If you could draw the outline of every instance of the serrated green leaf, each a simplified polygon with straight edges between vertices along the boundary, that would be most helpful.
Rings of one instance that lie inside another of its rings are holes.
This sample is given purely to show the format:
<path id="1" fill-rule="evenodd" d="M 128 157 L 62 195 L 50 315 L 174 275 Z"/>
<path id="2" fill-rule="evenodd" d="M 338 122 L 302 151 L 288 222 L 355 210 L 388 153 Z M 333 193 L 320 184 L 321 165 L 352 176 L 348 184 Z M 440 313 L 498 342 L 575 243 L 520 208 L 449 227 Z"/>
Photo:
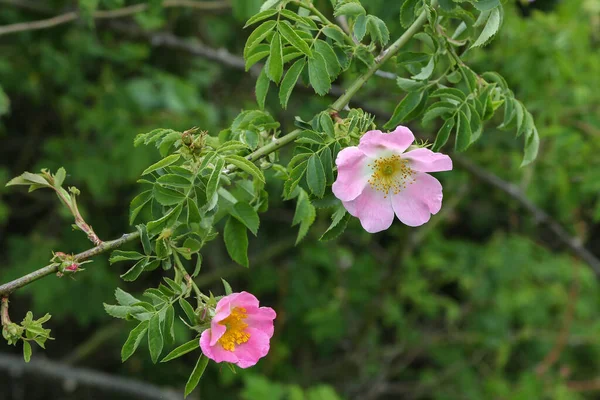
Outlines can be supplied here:
<path id="1" fill-rule="evenodd" d="M 156 313 L 149 321 L 148 330 L 148 341 L 149 349 L 151 357 L 153 363 L 156 363 L 162 351 L 164 342 L 163 337 L 162 324 L 160 318 L 160 313 Z"/>
<path id="2" fill-rule="evenodd" d="M 535 160 L 537 156 L 539 148 L 539 135 L 536 127 L 534 125 L 530 134 L 526 136 L 524 153 L 524 157 L 520 167 L 523 167 L 529 164 Z"/>
<path id="3" fill-rule="evenodd" d="M 419 91 L 424 87 L 426 83 L 422 81 L 415 81 L 415 80 L 398 77 L 396 81 L 399 87 L 403 90 L 409 92 Z"/>
<path id="4" fill-rule="evenodd" d="M 255 15 L 250 18 L 246 23 L 244 27 L 245 28 L 251 25 L 261 21 L 269 18 L 277 14 L 277 10 L 271 9 L 270 10 L 266 10 Z"/>
<path id="5" fill-rule="evenodd" d="M 278 28 L 279 32 L 286 41 L 291 45 L 307 56 L 311 58 L 313 54 L 308 45 L 296 32 L 288 21 L 280 21 Z"/>
<path id="6" fill-rule="evenodd" d="M 500 0 L 479 0 L 474 3 L 474 5 L 478 10 L 483 11 L 488 11 L 499 6 L 501 4 Z"/>
<path id="7" fill-rule="evenodd" d="M 337 42 L 337 43 L 342 45 L 345 44 L 346 36 L 346 34 L 339 27 L 335 26 L 327 26 L 323 28 L 323 34 L 329 38 Z"/>
<path id="8" fill-rule="evenodd" d="M 318 39 L 314 41 L 315 52 L 320 54 L 324 58 L 327 70 L 331 80 L 338 76 L 342 69 L 337 56 L 334 51 L 332 47 L 326 42 L 322 40 Z"/>
<path id="9" fill-rule="evenodd" d="M 246 227 L 234 217 L 230 216 L 226 223 L 224 231 L 224 240 L 228 253 L 232 259 L 232 260 L 245 267 L 249 267 L 249 262 L 247 253 L 248 249 L 248 239 Z"/>
<path id="10" fill-rule="evenodd" d="M 173 350 L 166 356 L 161 361 L 161 363 L 167 362 L 182 356 L 195 350 L 200 347 L 199 340 L 196 338 L 188 342 L 179 346 Z"/>
<path id="11" fill-rule="evenodd" d="M 309 80 L 311 85 L 317 94 L 322 96 L 328 93 L 331 87 L 331 83 L 328 71 L 326 62 L 323 56 L 319 53 L 315 53 L 313 58 L 308 60 L 308 64 Z"/>
<path id="12" fill-rule="evenodd" d="M 184 194 L 176 190 L 170 189 L 157 184 L 155 184 L 153 188 L 153 196 L 155 200 L 159 203 L 164 206 L 174 205 L 182 202 L 187 198 Z"/>
<path id="13" fill-rule="evenodd" d="M 341 15 L 356 16 L 367 13 L 360 3 L 350 2 L 352 3 L 341 3 L 336 7 L 334 12 L 334 16 L 337 17 Z"/>
<path id="14" fill-rule="evenodd" d="M 464 111 L 460 110 L 458 113 L 457 130 L 456 134 L 455 147 L 455 151 L 462 151 L 466 150 L 469 146 L 471 142 L 471 136 L 472 134 L 469 120 L 466 115 Z"/>
<path id="15" fill-rule="evenodd" d="M 226 295 L 230 295 L 233 291 L 230 285 L 226 280 L 222 278 L 222 280 L 221 278 L 224 287 L 225 293 Z"/>
<path id="16" fill-rule="evenodd" d="M 32 349 L 30 344 L 29 342 L 24 340 L 23 343 L 23 353 L 24 361 L 27 363 L 29 363 L 31 358 L 32 353 Z"/>
<path id="17" fill-rule="evenodd" d="M 351 215 L 347 214 L 344 209 L 339 219 L 334 218 L 332 223 L 324 234 L 320 237 L 319 241 L 327 241 L 332 240 L 340 236 L 344 232 L 351 217 Z M 336 212 L 333 217 L 336 217 L 336 214 L 340 215 Z"/>
<path id="18" fill-rule="evenodd" d="M 217 191 L 219 184 L 221 174 L 225 166 L 225 159 L 219 158 L 214 162 L 214 166 L 206 186 L 206 198 L 209 203 Z"/>
<path id="19" fill-rule="evenodd" d="M 199 382 L 205 370 L 208 363 L 208 358 L 201 355 L 197 362 L 195 367 L 186 384 L 185 389 L 184 397 L 186 397 L 195 389 Z"/>
<path id="20" fill-rule="evenodd" d="M 256 236 L 259 226 L 260 220 L 258 215 L 255 209 L 247 203 L 241 201 L 236 203 L 233 207 L 231 211 L 231 215 L 244 225 Z"/>
<path id="21" fill-rule="evenodd" d="M 300 224 L 300 226 L 297 238 L 296 243 L 297 244 L 304 238 L 315 219 L 316 215 L 316 210 L 308 198 L 308 196 L 304 190 L 301 190 L 298 196 L 297 203 L 292 225 L 293 226 Z"/>
<path id="22" fill-rule="evenodd" d="M 164 330 L 163 328 L 165 338 L 167 342 L 171 344 L 175 342 L 175 338 L 174 321 L 175 313 L 173 305 L 169 305 L 166 310 L 164 322 Z"/>
<path id="23" fill-rule="evenodd" d="M 59 168 L 54 176 L 54 185 L 56 188 L 61 187 L 66 177 L 66 170 L 62 167 L 60 168 Z"/>
<path id="24" fill-rule="evenodd" d="M 111 255 L 110 259 L 109 257 L 109 262 L 111 265 L 117 262 L 131 260 L 138 260 L 145 257 L 144 256 L 144 255 L 138 252 L 134 251 L 129 251 L 115 250 Z"/>
<path id="25" fill-rule="evenodd" d="M 152 254 L 152 248 L 149 237 L 147 231 L 146 226 L 142 224 L 136 226 L 136 229 L 140 235 L 140 240 L 142 244 L 144 252 L 147 256 Z"/>
<path id="26" fill-rule="evenodd" d="M 143 258 L 134 264 L 134 266 L 130 268 L 127 272 L 121 275 L 121 278 L 125 281 L 135 281 L 140 275 L 144 270 L 148 260 L 147 258 Z"/>
<path id="27" fill-rule="evenodd" d="M 283 61 L 282 48 L 281 37 L 279 33 L 275 33 L 271 40 L 270 49 L 270 54 L 265 66 L 267 75 L 270 79 L 276 83 L 279 83 L 283 74 Z"/>
<path id="28" fill-rule="evenodd" d="M 326 184 L 331 185 L 334 181 L 334 173 L 333 175 L 334 168 L 332 155 L 331 148 L 327 147 L 321 151 L 320 156 L 321 162 L 323 166 L 325 172 L 326 178 Z"/>
<path id="29" fill-rule="evenodd" d="M 365 14 L 362 14 L 358 16 L 354 22 L 354 26 L 353 31 L 354 31 L 354 35 L 358 41 L 362 41 L 366 33 L 367 29 L 367 18 Z"/>
<path id="30" fill-rule="evenodd" d="M 403 28 L 408 28 L 414 21 L 416 19 L 415 10 L 416 5 L 421 1 L 419 0 L 405 0 L 401 7 L 400 14 L 400 22 Z"/>
<path id="31" fill-rule="evenodd" d="M 173 154 L 164 158 L 156 163 L 152 165 L 142 172 L 142 176 L 150 173 L 161 168 L 163 168 L 168 166 L 178 161 L 181 155 L 177 154 Z"/>
<path id="32" fill-rule="evenodd" d="M 141 342 L 145 334 L 148 329 L 148 321 L 142 321 L 131 331 L 125 343 L 122 348 L 121 353 L 122 362 L 125 362 L 135 351 Z"/>
<path id="33" fill-rule="evenodd" d="M 448 118 L 444 123 L 438 132 L 434 143 L 432 147 L 432 151 L 436 152 L 440 150 L 446 143 L 454 126 L 455 122 L 454 118 Z"/>
<path id="34" fill-rule="evenodd" d="M 389 42 L 390 36 L 389 31 L 385 23 L 379 18 L 373 15 L 369 15 L 367 18 L 367 29 L 371 37 L 373 42 L 379 42 L 380 46 L 384 46 Z"/>
<path id="35" fill-rule="evenodd" d="M 435 57 L 431 57 L 429 60 L 428 64 L 424 67 L 423 67 L 419 73 L 411 77 L 412 79 L 419 80 L 425 80 L 429 78 L 432 74 L 434 70 L 435 66 Z"/>
<path id="36" fill-rule="evenodd" d="M 186 315 L 187 318 L 191 325 L 195 325 L 197 322 L 197 318 L 193 308 L 189 303 L 188 301 L 182 298 L 179 299 L 179 304 L 182 309 Z"/>
<path id="37" fill-rule="evenodd" d="M 497 7 L 491 10 L 485 26 L 480 35 L 475 42 L 470 48 L 483 46 L 488 43 L 497 32 L 500 27 L 502 18 L 501 13 L 501 7 Z"/>
<path id="38" fill-rule="evenodd" d="M 297 82 L 300 75 L 306 64 L 304 57 L 294 63 L 288 70 L 286 74 L 281 83 L 279 93 L 279 97 L 282 108 L 286 109 L 289 98 Z"/>
<path id="39" fill-rule="evenodd" d="M 129 223 L 130 221 L 131 226 L 135 220 L 137 216 L 141 211 L 148 203 L 152 198 L 152 190 L 148 190 L 143 192 L 138 195 L 131 201 L 130 206 L 130 218 Z"/>
<path id="40" fill-rule="evenodd" d="M 256 99 L 260 109 L 263 110 L 265 106 L 265 102 L 268 91 L 270 84 L 270 78 L 266 75 L 265 68 L 263 68 L 257 79 L 255 89 Z"/>
<path id="41" fill-rule="evenodd" d="M 119 305 L 126 306 L 130 306 L 134 304 L 139 302 L 139 300 L 135 298 L 135 297 L 119 288 L 118 287 L 115 291 L 115 297 Z"/>
<path id="42" fill-rule="evenodd" d="M 271 20 L 265 22 L 258 27 L 251 33 L 246 42 L 243 53 L 245 59 L 247 58 L 255 46 L 259 45 L 266 36 L 274 29 L 277 24 L 276 21 Z"/>
<path id="43" fill-rule="evenodd" d="M 243 157 L 235 155 L 231 155 L 225 157 L 226 162 L 232 164 L 238 168 L 251 175 L 256 179 L 264 184 L 265 180 L 264 176 L 262 172 L 255 164 L 248 160 Z"/>
<path id="44" fill-rule="evenodd" d="M 423 97 L 424 91 L 418 92 L 412 92 L 408 93 L 398 105 L 395 109 L 393 114 L 391 118 L 384 126 L 384 128 L 389 129 L 395 128 L 397 126 L 402 122 L 404 122 L 409 114 L 414 110 L 415 110 L 420 103 Z"/>
<path id="45" fill-rule="evenodd" d="M 308 185 L 312 193 L 318 197 L 322 197 L 324 195 L 326 183 L 326 178 L 322 163 L 319 156 L 317 154 L 313 154 L 308 160 L 307 171 L 306 176 Z"/>

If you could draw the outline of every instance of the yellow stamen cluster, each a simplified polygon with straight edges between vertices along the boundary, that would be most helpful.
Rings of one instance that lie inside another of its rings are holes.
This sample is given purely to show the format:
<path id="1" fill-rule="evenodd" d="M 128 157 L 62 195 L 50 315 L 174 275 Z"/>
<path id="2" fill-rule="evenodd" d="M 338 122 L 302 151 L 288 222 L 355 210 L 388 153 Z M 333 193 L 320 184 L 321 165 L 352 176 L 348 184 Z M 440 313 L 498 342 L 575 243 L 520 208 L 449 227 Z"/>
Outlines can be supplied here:
<path id="1" fill-rule="evenodd" d="M 226 331 L 217 342 L 226 350 L 229 351 L 234 351 L 236 346 L 247 342 L 250 338 L 250 334 L 244 331 L 249 326 L 244 321 L 247 317 L 247 309 L 240 307 L 235 307 L 227 318 L 226 318 L 218 323 L 227 327 Z"/>
<path id="2" fill-rule="evenodd" d="M 387 157 L 381 157 L 377 159 L 372 163 L 368 165 L 373 171 L 373 172 L 368 182 L 374 190 L 382 191 L 386 197 L 390 194 L 398 194 L 402 189 L 406 189 L 407 185 L 413 183 L 415 179 L 411 179 L 413 171 L 408 164 L 408 160 L 400 158 L 399 154 Z"/>

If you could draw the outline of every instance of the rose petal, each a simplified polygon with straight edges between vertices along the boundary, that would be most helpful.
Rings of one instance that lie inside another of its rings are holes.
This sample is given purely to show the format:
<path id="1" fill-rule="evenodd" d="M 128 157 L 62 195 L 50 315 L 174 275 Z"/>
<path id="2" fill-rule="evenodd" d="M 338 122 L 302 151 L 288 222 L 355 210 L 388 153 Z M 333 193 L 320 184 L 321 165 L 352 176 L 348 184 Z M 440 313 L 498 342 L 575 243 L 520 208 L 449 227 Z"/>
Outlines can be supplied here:
<path id="1" fill-rule="evenodd" d="M 239 307 L 248 309 L 249 308 L 259 308 L 259 302 L 257 298 L 253 295 L 244 291 L 239 293 L 233 293 L 225 297 L 220 300 L 221 301 L 230 296 L 237 295 L 231 302 L 232 308 Z"/>
<path id="2" fill-rule="evenodd" d="M 441 153 L 437 153 L 425 148 L 420 148 L 404 153 L 402 158 L 410 160 L 410 166 L 413 170 L 421 172 L 436 172 L 452 170 L 453 166 L 450 157 Z"/>
<path id="3" fill-rule="evenodd" d="M 390 197 L 385 197 L 384 192 L 376 191 L 369 186 L 367 186 L 362 193 L 354 200 L 347 202 L 343 202 L 344 206 L 350 214 L 360 219 L 361 224 L 367 232 L 374 233 L 388 229 L 392 224 L 394 217 L 394 212 L 391 205 Z"/>
<path id="4" fill-rule="evenodd" d="M 405 224 L 409 226 L 419 226 L 429 221 L 431 214 L 436 214 L 441 208 L 442 200 L 443 196 L 442 191 L 442 186 L 437 179 L 425 173 L 416 173 L 413 177 L 415 181 L 397 194 L 392 196 L 391 203 L 396 216 Z"/>
<path id="5" fill-rule="evenodd" d="M 408 128 L 403 126 L 399 126 L 392 132 L 388 133 L 384 133 L 378 130 L 368 131 L 361 138 L 358 148 L 367 156 L 373 158 L 384 157 L 396 154 L 401 154 L 411 145 L 414 140 L 414 136 Z"/>
<path id="6" fill-rule="evenodd" d="M 347 147 L 339 152 L 336 159 L 336 164 L 338 168 L 337 180 L 333 183 L 332 190 L 336 197 L 343 201 L 350 201 L 355 199 L 364 189 L 371 174 L 371 172 L 368 166 L 369 160 L 357 147 Z"/>
<path id="7" fill-rule="evenodd" d="M 249 328 L 246 330 L 250 335 L 250 339 L 245 343 L 236 346 L 234 352 L 238 360 L 237 365 L 241 368 L 247 368 L 255 365 L 259 359 L 267 355 L 270 349 L 270 337 L 259 329 Z"/>
<path id="8" fill-rule="evenodd" d="M 247 317 L 244 322 L 248 324 L 249 327 L 257 329 L 265 333 L 268 337 L 272 337 L 274 332 L 274 323 L 273 321 L 276 317 L 276 312 L 272 308 L 268 307 L 261 307 L 257 309 L 249 310 L 248 311 Z"/>
<path id="9" fill-rule="evenodd" d="M 211 330 L 205 330 L 202 334 L 200 340 L 200 346 L 204 355 L 210 359 L 218 363 L 223 361 L 235 363 L 238 361 L 238 357 L 233 352 L 225 350 L 220 344 L 214 345 L 210 345 L 211 337 Z"/>

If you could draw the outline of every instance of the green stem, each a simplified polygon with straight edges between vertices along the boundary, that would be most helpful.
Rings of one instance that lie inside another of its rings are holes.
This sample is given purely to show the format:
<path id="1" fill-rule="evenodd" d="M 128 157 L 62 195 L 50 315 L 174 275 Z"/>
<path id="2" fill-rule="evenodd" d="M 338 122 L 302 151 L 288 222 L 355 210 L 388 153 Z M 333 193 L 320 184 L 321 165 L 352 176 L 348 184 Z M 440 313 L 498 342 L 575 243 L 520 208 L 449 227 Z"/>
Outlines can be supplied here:
<path id="1" fill-rule="evenodd" d="M 309 10 L 319 18 L 324 25 L 337 25 L 331 21 L 315 7 L 312 3 L 306 4 L 300 1 L 294 1 L 296 0 L 290 2 L 290 4 L 293 4 L 299 7 L 305 8 L 305 9 Z M 355 44 L 351 37 L 346 34 L 344 36 L 347 43 L 352 46 L 355 46 Z"/>
<path id="2" fill-rule="evenodd" d="M 14 291 L 50 274 L 58 272 L 58 268 L 59 264 L 53 263 L 24 276 L 7 283 L 0 286 L 0 296 L 6 296 Z M 125 234 L 120 238 L 112 241 L 104 242 L 100 245 L 85 251 L 74 256 L 74 261 L 79 262 L 97 255 L 117 248 L 126 243 L 130 242 L 139 238 L 139 232 L 132 232 L 134 233 Z"/>
<path id="3" fill-rule="evenodd" d="M 186 280 L 192 287 L 197 297 L 197 300 L 200 306 L 201 299 L 206 298 L 202 293 L 197 285 L 187 271 L 183 265 L 178 255 L 174 252 L 173 252 L 175 263 L 177 268 L 181 273 Z"/>
<path id="4" fill-rule="evenodd" d="M 355 80 L 346 90 L 344 94 L 337 99 L 331 106 L 332 110 L 339 111 L 342 109 L 348 104 L 350 100 L 367 81 L 378 69 L 401 49 L 421 28 L 427 20 L 427 13 L 423 10 L 413 24 L 384 52 L 383 56 L 377 59 L 372 67 Z M 437 4 L 437 0 L 432 0 L 431 4 L 434 8 Z"/>

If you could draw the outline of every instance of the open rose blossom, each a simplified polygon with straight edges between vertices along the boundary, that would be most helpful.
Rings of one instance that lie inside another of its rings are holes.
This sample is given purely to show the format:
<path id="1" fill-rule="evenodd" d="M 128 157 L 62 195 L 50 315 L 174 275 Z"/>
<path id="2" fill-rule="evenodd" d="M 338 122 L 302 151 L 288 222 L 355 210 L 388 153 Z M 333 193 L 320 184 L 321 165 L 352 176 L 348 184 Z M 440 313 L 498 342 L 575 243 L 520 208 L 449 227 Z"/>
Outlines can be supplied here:
<path id="1" fill-rule="evenodd" d="M 361 137 L 359 145 L 343 149 L 338 155 L 336 161 L 338 176 L 332 187 L 334 195 L 342 201 L 344 206 L 351 215 L 357 217 L 366 231 L 373 233 L 385 230 L 391 226 L 395 214 L 401 222 L 409 226 L 419 226 L 429 221 L 431 214 L 435 214 L 440 210 L 442 202 L 442 187 L 439 181 L 427 173 L 452 170 L 452 161 L 448 156 L 425 148 L 418 148 L 405 152 L 414 141 L 414 135 L 407 127 L 399 126 L 393 132 L 385 133 L 378 130 L 368 131 Z"/>
<path id="2" fill-rule="evenodd" d="M 217 362 L 232 362 L 242 368 L 247 368 L 253 366 L 270 351 L 270 339 L 273 335 L 276 312 L 270 307 L 259 307 L 259 302 L 255 296 L 246 292 L 240 293 L 233 293 L 222 298 L 217 304 L 214 317 L 211 322 L 211 327 L 203 332 L 200 339 L 200 346 L 205 356 Z"/>

